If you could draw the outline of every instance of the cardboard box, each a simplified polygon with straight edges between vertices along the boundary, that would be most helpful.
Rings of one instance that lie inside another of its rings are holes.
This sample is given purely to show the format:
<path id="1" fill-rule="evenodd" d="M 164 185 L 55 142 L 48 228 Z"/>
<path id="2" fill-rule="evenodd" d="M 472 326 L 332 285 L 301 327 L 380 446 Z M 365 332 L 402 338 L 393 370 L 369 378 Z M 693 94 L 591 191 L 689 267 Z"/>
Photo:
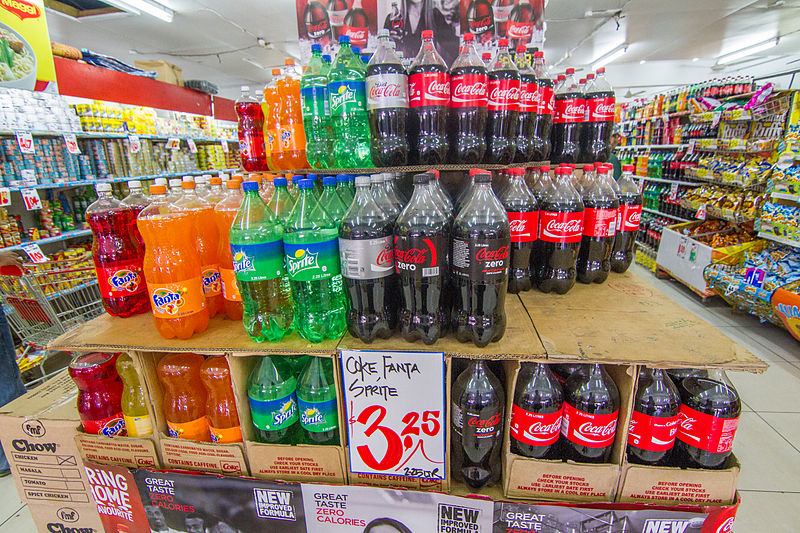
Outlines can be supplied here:
<path id="1" fill-rule="evenodd" d="M 67 532 L 86 533 L 102 533 L 106 531 L 97 510 L 95 504 L 51 504 L 29 503 L 28 508 L 39 533 Z"/>
<path id="2" fill-rule="evenodd" d="M 321 482 L 333 484 L 347 484 L 345 452 L 343 446 L 331 446 L 266 444 L 257 441 L 255 428 L 252 423 L 247 388 L 247 380 L 261 355 L 233 356 L 228 358 L 242 429 L 251 475 L 257 478 L 268 480 L 312 482 Z M 341 375 L 334 354 L 326 355 L 334 362 L 334 376 L 337 392 L 337 398 L 342 399 Z M 340 404 L 338 413 L 339 419 L 339 437 L 341 444 L 346 442 L 344 414 Z M 322 354 L 313 356 L 326 357 Z"/>
<path id="3" fill-rule="evenodd" d="M 163 60 L 138 60 L 134 62 L 134 67 L 147 71 L 154 71 L 157 73 L 156 80 L 179 86 L 183 86 L 184 82 L 181 68 Z"/>
<path id="4" fill-rule="evenodd" d="M 628 423 L 633 400 L 634 378 L 635 367 L 619 365 L 606 365 L 606 369 L 618 387 L 620 395 L 620 407 L 615 439 L 609 464 L 592 464 L 532 459 L 514 454 L 510 451 L 510 416 L 506 416 L 503 449 L 503 483 L 505 496 L 509 498 L 552 500 L 576 502 L 610 502 L 614 499 L 619 480 L 627 435 Z M 513 395 L 520 366 L 517 361 L 508 361 L 506 368 L 507 381 L 505 390 L 512 391 L 507 394 L 507 406 L 506 413 L 510 413 L 513 403 Z"/>
<path id="5" fill-rule="evenodd" d="M 191 441 L 169 436 L 167 422 L 163 413 L 163 402 L 164 392 L 156 373 L 156 366 L 159 360 L 168 354 L 157 352 L 136 352 L 149 394 L 154 415 L 154 425 L 160 447 L 161 460 L 164 467 L 169 468 L 210 472 L 228 475 L 248 475 L 249 472 L 245 456 L 243 443 L 220 444 L 216 443 Z"/>

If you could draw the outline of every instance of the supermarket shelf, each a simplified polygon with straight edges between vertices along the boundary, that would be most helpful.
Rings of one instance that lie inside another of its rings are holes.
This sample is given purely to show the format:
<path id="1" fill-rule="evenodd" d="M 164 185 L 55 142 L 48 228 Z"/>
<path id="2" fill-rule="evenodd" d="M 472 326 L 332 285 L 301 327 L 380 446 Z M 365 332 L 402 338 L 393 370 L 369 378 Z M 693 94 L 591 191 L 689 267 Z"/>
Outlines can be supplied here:
<path id="1" fill-rule="evenodd" d="M 787 200 L 795 202 L 800 202 L 800 195 L 796 194 L 774 192 L 770 195 L 774 199 L 778 199 Z"/>
<path id="2" fill-rule="evenodd" d="M 326 169 L 304 169 L 282 170 L 278 172 L 285 174 L 371 174 L 378 172 L 389 172 L 420 173 L 435 170 L 443 172 L 448 171 L 467 171 L 477 168 L 488 170 L 501 170 L 513 167 L 524 167 L 522 168 L 534 167 L 549 164 L 549 161 L 533 161 L 529 162 L 505 164 L 449 164 L 427 165 L 416 165 L 388 167 Z"/>
<path id="3" fill-rule="evenodd" d="M 654 121 L 663 118 L 663 115 L 658 115 L 643 119 L 633 119 L 620 121 L 620 124 L 625 124 L 642 123 L 650 121 Z M 678 112 L 670 113 L 668 116 L 669 119 L 691 115 L 691 111 L 684 111 L 682 112 Z"/>
<path id="4" fill-rule="evenodd" d="M 99 183 L 116 183 L 137 180 L 150 180 L 158 178 L 169 178 L 180 177 L 188 175 L 202 175 L 202 174 L 223 172 L 228 173 L 237 171 L 239 167 L 235 168 L 189 171 L 177 173 L 165 173 L 149 175 L 120 177 L 59 183 L 41 184 L 29 187 L 7 187 L 11 191 L 19 191 L 23 189 L 57 189 L 93 185 Z"/>
<path id="5" fill-rule="evenodd" d="M 677 149 L 689 146 L 686 144 L 651 144 L 649 145 L 634 145 L 618 146 L 617 149 L 618 151 L 622 151 L 630 149 L 644 150 L 659 149 Z"/>
<path id="6" fill-rule="evenodd" d="M 661 212 L 657 210 L 652 209 L 643 207 L 643 211 L 658 215 L 663 216 L 677 220 L 683 222 L 690 222 L 690 220 L 680 217 Z"/>
<path id="7" fill-rule="evenodd" d="M 659 178 L 655 178 L 640 176 L 637 175 L 636 178 L 648 181 L 663 183 L 667 183 L 674 184 L 689 186 L 700 186 L 696 183 L 677 180 Z"/>
<path id="8" fill-rule="evenodd" d="M 13 136 L 19 131 L 29 131 L 33 136 L 46 137 L 59 137 L 66 134 L 74 134 L 77 138 L 86 139 L 119 139 L 126 138 L 131 135 L 137 135 L 140 139 L 161 140 L 167 140 L 171 138 L 178 138 L 182 140 L 192 139 L 196 142 L 221 142 L 225 141 L 238 143 L 237 139 L 226 139 L 215 137 L 176 135 L 140 134 L 127 132 L 123 133 L 113 133 L 91 132 L 78 131 L 74 132 L 66 131 L 36 130 L 0 130 L 0 136 Z"/>
<path id="9" fill-rule="evenodd" d="M 720 186 L 748 190 L 763 191 L 765 187 L 764 183 L 759 183 L 748 185 L 727 181 L 720 180 L 709 177 L 702 177 L 693 175 L 691 179 L 695 180 Z"/>
<path id="10" fill-rule="evenodd" d="M 800 248 L 800 241 L 793 240 L 767 233 L 763 232 L 759 232 L 758 237 L 774 241 L 776 242 L 794 247 Z"/>
<path id="11" fill-rule="evenodd" d="M 92 232 L 88 228 L 83 230 L 74 230 L 65 232 L 57 236 L 40 239 L 33 241 L 27 241 L 23 244 L 32 243 L 38 244 L 40 245 L 63 241 L 90 235 Z M 22 250 L 22 245 L 15 245 L 9 247 L 1 248 L 4 250 Z"/>

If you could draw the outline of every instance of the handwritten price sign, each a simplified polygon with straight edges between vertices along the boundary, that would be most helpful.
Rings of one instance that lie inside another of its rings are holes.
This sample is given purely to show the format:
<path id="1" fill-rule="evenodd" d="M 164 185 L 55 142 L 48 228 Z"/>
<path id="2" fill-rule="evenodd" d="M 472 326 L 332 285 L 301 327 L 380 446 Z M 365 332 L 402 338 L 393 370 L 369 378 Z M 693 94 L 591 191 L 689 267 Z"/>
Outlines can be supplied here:
<path id="1" fill-rule="evenodd" d="M 136 154 L 141 152 L 141 141 L 138 135 L 129 135 L 128 139 L 129 141 L 129 150 L 131 154 Z"/>
<path id="2" fill-rule="evenodd" d="M 446 424 L 443 353 L 353 351 L 343 350 L 341 354 L 349 439 L 350 467 L 352 472 L 360 473 L 405 476 L 429 479 L 445 479 L 445 444 Z"/>
<path id="3" fill-rule="evenodd" d="M 70 154 L 80 154 L 81 152 L 75 134 L 71 133 L 65 133 L 63 137 L 64 137 L 65 145 L 67 149 Z"/>

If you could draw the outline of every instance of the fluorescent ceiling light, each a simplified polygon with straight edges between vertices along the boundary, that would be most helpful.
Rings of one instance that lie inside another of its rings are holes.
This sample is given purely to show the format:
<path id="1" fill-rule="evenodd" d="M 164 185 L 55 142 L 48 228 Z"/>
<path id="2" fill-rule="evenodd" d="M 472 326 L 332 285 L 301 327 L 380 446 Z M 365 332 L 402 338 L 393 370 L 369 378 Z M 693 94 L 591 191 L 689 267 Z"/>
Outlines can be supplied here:
<path id="1" fill-rule="evenodd" d="M 747 56 L 775 47 L 779 43 L 779 38 L 776 37 L 724 55 L 717 58 L 717 64 L 727 64 Z"/>
<path id="2" fill-rule="evenodd" d="M 626 53 L 628 45 L 627 43 L 623 43 L 623 44 L 597 59 L 592 65 L 591 69 L 594 71 L 612 62 Z"/>
<path id="3" fill-rule="evenodd" d="M 166 22 L 172 22 L 174 15 L 173 10 L 153 0 L 103 0 L 107 3 L 118 8 L 138 15 L 142 13 L 146 13 Z"/>
<path id="4" fill-rule="evenodd" d="M 647 61 L 645 59 L 641 59 L 639 63 L 642 64 L 646 64 Z"/>

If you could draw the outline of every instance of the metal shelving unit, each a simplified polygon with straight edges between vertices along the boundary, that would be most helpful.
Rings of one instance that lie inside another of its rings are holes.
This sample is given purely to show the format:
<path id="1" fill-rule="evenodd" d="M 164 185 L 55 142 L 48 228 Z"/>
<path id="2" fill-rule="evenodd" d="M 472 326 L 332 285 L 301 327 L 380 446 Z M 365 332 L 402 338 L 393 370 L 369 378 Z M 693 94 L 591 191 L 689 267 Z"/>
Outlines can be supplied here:
<path id="1" fill-rule="evenodd" d="M 656 210 L 644 207 L 643 206 L 643 211 L 658 215 L 663 216 L 677 220 L 683 222 L 690 222 L 690 220 L 684 218 L 669 214 Z"/>

